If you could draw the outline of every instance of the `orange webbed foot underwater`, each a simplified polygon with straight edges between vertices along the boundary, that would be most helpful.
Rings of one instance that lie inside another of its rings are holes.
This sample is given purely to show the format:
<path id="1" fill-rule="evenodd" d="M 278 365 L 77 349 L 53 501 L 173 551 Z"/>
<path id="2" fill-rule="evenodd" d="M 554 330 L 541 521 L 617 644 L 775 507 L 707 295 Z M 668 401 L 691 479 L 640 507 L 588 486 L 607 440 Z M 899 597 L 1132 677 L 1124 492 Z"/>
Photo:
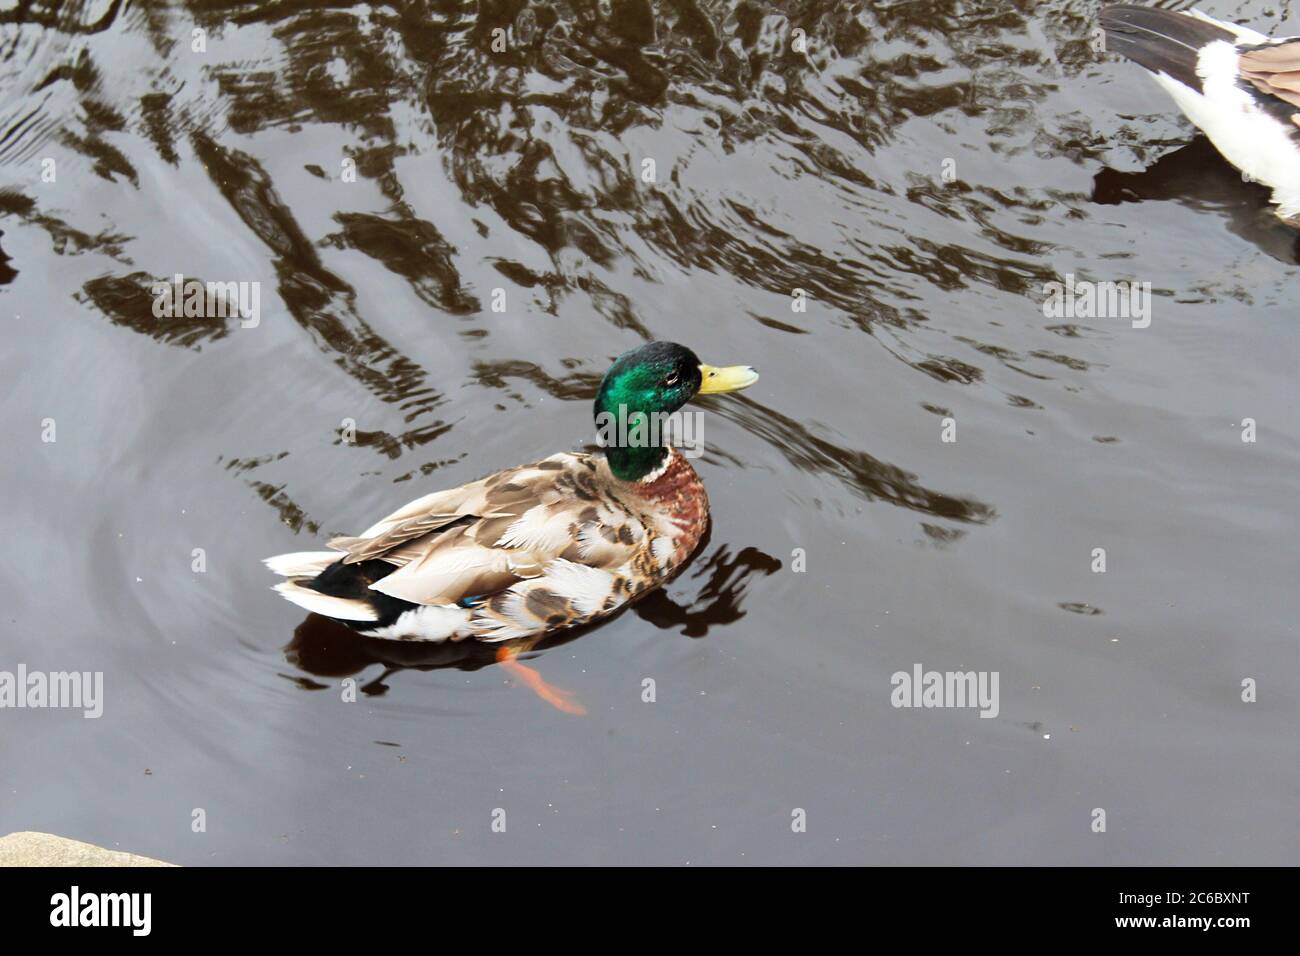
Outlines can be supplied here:
<path id="1" fill-rule="evenodd" d="M 576 698 L 572 692 L 549 684 L 537 670 L 516 660 L 520 653 L 529 649 L 529 647 L 502 647 L 496 651 L 496 661 L 521 683 L 534 691 L 540 698 L 564 713 L 580 716 L 586 715 L 587 710 Z"/>

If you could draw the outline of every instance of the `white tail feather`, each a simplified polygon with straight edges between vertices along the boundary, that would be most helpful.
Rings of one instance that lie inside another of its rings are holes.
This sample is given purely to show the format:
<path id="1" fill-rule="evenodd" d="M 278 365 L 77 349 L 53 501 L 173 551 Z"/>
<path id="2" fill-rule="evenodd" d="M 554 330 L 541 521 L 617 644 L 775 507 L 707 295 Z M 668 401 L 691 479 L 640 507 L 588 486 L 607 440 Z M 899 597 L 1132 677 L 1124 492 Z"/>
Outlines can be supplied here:
<path id="1" fill-rule="evenodd" d="M 301 586 L 291 581 L 281 583 L 272 587 L 287 600 L 309 611 L 329 617 L 349 621 L 376 621 L 378 617 L 377 612 L 363 601 L 327 595 Z"/>
<path id="2" fill-rule="evenodd" d="M 262 562 L 273 572 L 284 577 L 313 577 L 341 558 L 339 552 L 293 552 L 270 557 Z"/>

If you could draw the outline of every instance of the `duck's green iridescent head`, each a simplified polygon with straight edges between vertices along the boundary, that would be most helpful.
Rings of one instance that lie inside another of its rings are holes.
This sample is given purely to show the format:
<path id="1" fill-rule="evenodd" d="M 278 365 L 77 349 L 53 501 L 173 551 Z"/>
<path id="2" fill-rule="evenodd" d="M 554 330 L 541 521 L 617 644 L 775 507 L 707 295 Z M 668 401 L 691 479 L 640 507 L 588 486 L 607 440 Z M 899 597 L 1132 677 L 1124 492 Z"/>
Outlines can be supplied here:
<path id="1" fill-rule="evenodd" d="M 672 342 L 654 342 L 620 355 L 603 379 L 594 404 L 595 424 L 612 471 L 619 480 L 636 481 L 660 468 L 667 453 L 660 429 L 648 427 L 655 417 L 663 418 L 675 412 L 697 394 L 712 394 L 740 390 L 758 380 L 758 374 L 749 366 L 715 367 L 703 364 L 691 350 Z"/>

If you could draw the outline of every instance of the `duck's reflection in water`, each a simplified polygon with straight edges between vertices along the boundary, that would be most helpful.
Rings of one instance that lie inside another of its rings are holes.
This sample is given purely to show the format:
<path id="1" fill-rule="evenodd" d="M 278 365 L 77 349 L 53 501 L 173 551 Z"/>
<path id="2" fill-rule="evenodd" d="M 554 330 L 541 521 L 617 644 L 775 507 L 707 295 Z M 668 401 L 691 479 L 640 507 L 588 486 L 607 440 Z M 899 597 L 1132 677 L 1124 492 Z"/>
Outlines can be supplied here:
<path id="1" fill-rule="evenodd" d="M 1196 207 L 1218 209 L 1227 216 L 1229 230 L 1282 262 L 1300 263 L 1300 235 L 1277 218 L 1269 201 L 1270 190 L 1260 184 L 1248 181 L 1222 157 L 1205 136 L 1198 136 L 1188 144 L 1163 155 L 1145 169 L 1131 173 L 1104 167 L 1094 178 L 1093 201 L 1101 205 L 1115 205 L 1147 201 L 1175 201 Z"/>
<path id="2" fill-rule="evenodd" d="M 558 709 L 577 715 L 586 712 L 570 692 L 548 684 L 536 670 L 503 653 L 502 646 L 471 641 L 440 643 L 384 640 L 365 637 L 330 619 L 311 613 L 299 624 L 284 651 L 286 660 L 309 676 L 291 678 L 303 689 L 322 690 L 333 685 L 312 678 L 350 678 L 376 663 L 384 670 L 357 688 L 368 697 L 386 694 L 393 676 L 406 669 L 429 670 L 448 668 L 471 671 L 496 663 L 507 665 L 512 677 Z M 754 575 L 771 575 L 782 568 L 781 561 L 755 547 L 745 547 L 733 556 L 727 545 L 722 545 L 690 564 L 677 580 L 702 580 L 694 598 L 684 603 L 669 596 L 662 587 L 626 609 L 660 629 L 678 629 L 685 637 L 703 638 L 711 627 L 731 624 L 746 616 L 741 605 Z M 546 650 L 566 644 L 616 618 L 625 610 L 594 624 L 560 631 L 526 647 L 533 659 Z M 709 543 L 707 535 L 700 550 L 707 551 Z"/>

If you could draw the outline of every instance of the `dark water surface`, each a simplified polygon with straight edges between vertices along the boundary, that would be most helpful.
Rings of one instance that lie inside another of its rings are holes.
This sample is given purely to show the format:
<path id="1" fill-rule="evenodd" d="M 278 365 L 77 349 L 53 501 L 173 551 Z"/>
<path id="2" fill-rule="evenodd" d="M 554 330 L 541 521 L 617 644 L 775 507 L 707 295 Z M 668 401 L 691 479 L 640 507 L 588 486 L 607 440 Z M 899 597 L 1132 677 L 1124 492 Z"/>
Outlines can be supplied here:
<path id="1" fill-rule="evenodd" d="M 5 545 L 0 551 L 0 668 L 103 671 L 105 712 L 0 710 L 0 830 L 41 829 L 184 863 L 1293 863 L 1298 860 L 1296 500 L 1300 487 L 1296 234 L 1271 220 L 1262 189 L 1242 183 L 1136 68 L 1093 52 L 1096 3 L 615 1 L 611 3 L 4 3 L 0 8 L 0 392 L 3 396 Z M 279 600 L 259 559 L 357 531 L 409 498 L 592 441 L 590 397 L 613 356 L 653 337 L 685 342 L 709 362 L 755 364 L 763 380 L 743 395 L 709 400 L 702 472 L 715 524 L 695 562 L 661 597 L 542 651 L 531 664 L 584 702 L 586 718 L 554 711 L 482 654 L 362 641 Z M 917 665 L 1000 673 L 1000 714 L 891 708 L 891 674 Z M 1065 275 L 1152 283 L 1153 323 L 1044 317 L 1043 284 Z M 154 318 L 149 284 L 174 276 L 261 283 L 261 320 Z M 1209 2 L 1210 13 L 1299 33 L 1288 4 Z M 1091 833 L 1093 807 L 1107 810 L 1107 833 Z M 1241 702 L 1243 679 L 1258 681 L 1258 702 Z M 1092 573 L 1093 548 L 1106 548 L 1107 573 Z"/>

